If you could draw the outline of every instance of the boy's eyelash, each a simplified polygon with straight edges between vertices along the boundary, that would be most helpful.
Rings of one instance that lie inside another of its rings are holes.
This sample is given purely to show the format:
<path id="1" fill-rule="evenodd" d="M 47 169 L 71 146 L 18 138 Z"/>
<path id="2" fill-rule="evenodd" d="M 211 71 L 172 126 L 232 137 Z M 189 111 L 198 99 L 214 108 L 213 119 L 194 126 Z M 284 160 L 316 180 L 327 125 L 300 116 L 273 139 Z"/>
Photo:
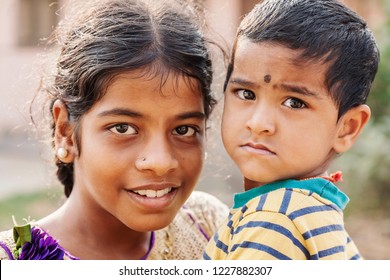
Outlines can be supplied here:
<path id="1" fill-rule="evenodd" d="M 256 94 L 251 90 L 243 88 L 234 88 L 232 89 L 231 90 L 232 94 L 237 97 L 243 100 L 250 100 L 252 99 L 242 98 L 240 95 L 240 93 L 244 93 L 245 92 L 250 93 L 252 94 L 254 98 L 256 98 Z"/>
<path id="2" fill-rule="evenodd" d="M 290 101 L 292 100 L 296 102 L 298 102 L 302 104 L 302 106 L 298 108 L 295 108 L 291 107 L 291 109 L 297 109 L 295 110 L 308 108 L 308 104 L 306 102 L 299 98 L 290 96 L 290 97 L 285 98 L 285 101 L 284 99 L 283 104 L 287 104 L 285 103 L 290 100 Z"/>

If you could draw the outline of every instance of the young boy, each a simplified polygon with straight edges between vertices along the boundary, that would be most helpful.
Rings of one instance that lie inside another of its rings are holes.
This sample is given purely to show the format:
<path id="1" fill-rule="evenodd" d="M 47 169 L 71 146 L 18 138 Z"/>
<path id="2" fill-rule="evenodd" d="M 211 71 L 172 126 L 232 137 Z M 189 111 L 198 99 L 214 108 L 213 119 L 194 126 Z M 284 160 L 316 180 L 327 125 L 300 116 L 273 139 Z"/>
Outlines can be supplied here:
<path id="1" fill-rule="evenodd" d="M 344 227 L 343 210 L 350 199 L 333 184 L 341 178 L 341 173 L 329 176 L 327 171 L 333 159 L 350 149 L 370 117 L 370 109 L 365 103 L 378 67 L 379 53 L 373 36 L 362 19 L 336 0 L 266 0 L 258 4 L 243 20 L 239 27 L 225 84 L 225 97 L 222 124 L 222 139 L 228 153 L 238 166 L 244 177 L 245 192 L 236 195 L 227 223 L 217 232 L 206 248 L 203 259 L 363 259 Z"/>

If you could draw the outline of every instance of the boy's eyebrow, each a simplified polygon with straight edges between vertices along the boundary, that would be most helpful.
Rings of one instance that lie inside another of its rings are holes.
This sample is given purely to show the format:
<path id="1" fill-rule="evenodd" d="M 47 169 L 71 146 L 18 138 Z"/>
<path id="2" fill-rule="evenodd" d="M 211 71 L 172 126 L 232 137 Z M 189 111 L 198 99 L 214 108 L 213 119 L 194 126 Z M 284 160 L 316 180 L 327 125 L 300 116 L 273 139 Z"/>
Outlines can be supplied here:
<path id="1" fill-rule="evenodd" d="M 129 109 L 121 108 L 115 108 L 113 109 L 101 112 L 97 115 L 100 117 L 111 116 L 126 116 L 135 118 L 139 118 L 143 116 L 141 113 Z M 176 118 L 180 120 L 183 120 L 193 118 L 202 120 L 206 119 L 206 117 L 205 113 L 198 111 L 192 111 L 188 112 L 185 112 L 177 115 Z"/>
<path id="2" fill-rule="evenodd" d="M 321 99 L 320 95 L 318 93 L 314 92 L 303 86 L 296 85 L 290 84 L 282 83 L 281 88 L 286 91 L 292 92 L 300 94 L 307 96 L 311 96 L 316 98 Z M 251 88 L 260 86 L 256 83 L 245 79 L 239 78 L 234 78 L 230 79 L 229 83 L 236 84 L 242 86 Z"/>
<path id="3" fill-rule="evenodd" d="M 239 78 L 231 78 L 229 81 L 229 83 L 236 84 L 247 87 L 254 87 L 258 86 L 258 84 L 254 82 L 244 79 L 240 78 Z"/>
<path id="4" fill-rule="evenodd" d="M 287 84 L 282 84 L 281 86 L 284 90 L 300 94 L 317 98 L 317 99 L 321 99 L 320 95 L 318 93 L 314 92 L 303 86 Z"/>

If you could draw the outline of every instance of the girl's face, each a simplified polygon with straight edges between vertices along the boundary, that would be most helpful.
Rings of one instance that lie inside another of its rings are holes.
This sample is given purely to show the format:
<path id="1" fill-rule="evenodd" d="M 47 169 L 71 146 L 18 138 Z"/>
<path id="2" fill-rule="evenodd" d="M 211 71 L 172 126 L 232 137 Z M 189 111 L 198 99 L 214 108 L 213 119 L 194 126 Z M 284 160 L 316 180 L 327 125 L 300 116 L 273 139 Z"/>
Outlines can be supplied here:
<path id="1" fill-rule="evenodd" d="M 105 95 L 81 118 L 79 130 L 81 150 L 74 161 L 75 183 L 71 196 L 79 197 L 81 203 L 93 211 L 92 215 L 100 219 L 117 219 L 128 227 L 137 231 L 144 231 L 157 229 L 167 226 L 190 195 L 194 188 L 203 165 L 205 132 L 205 118 L 203 102 L 195 80 L 172 74 L 164 82 L 161 76 L 143 77 L 141 72 L 135 72 L 122 74 L 115 78 L 109 86 Z"/>
<path id="2" fill-rule="evenodd" d="M 298 179 L 321 175 L 325 174 L 331 160 L 337 152 L 335 148 L 342 122 L 337 120 L 338 109 L 334 102 L 331 98 L 325 85 L 326 65 L 312 62 L 298 64 L 297 60 L 299 52 L 285 47 L 266 43 L 254 43 L 246 39 L 240 39 L 235 54 L 234 68 L 225 93 L 224 109 L 222 123 L 222 138 L 228 153 L 237 164 L 245 178 L 245 187 L 248 189 L 275 181 L 286 179 Z"/>

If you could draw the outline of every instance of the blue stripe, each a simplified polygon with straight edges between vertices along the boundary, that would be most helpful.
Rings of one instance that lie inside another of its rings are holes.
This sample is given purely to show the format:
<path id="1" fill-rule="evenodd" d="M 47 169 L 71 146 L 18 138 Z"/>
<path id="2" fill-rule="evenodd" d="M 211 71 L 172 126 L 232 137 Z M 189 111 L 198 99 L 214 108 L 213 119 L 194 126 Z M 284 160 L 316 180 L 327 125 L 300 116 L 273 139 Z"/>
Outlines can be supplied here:
<path id="1" fill-rule="evenodd" d="M 318 228 L 311 230 L 308 231 L 302 234 L 303 238 L 306 240 L 312 237 L 326 233 L 334 231 L 343 231 L 344 229 L 343 225 L 335 224 L 333 225 L 331 225 Z"/>
<path id="2" fill-rule="evenodd" d="M 267 198 L 268 194 L 265 194 L 261 196 L 260 197 L 259 203 L 256 209 L 257 212 L 262 211 Z"/>
<path id="3" fill-rule="evenodd" d="M 246 228 L 253 228 L 260 227 L 275 231 L 287 237 L 295 246 L 299 248 L 306 257 L 308 259 L 310 255 L 308 251 L 302 243 L 297 239 L 296 239 L 290 231 L 282 226 L 281 225 L 268 222 L 260 221 L 250 221 L 250 222 L 237 228 L 234 234 L 238 233 Z"/>
<path id="4" fill-rule="evenodd" d="M 341 252 L 345 252 L 345 247 L 343 246 L 337 246 L 335 247 L 320 251 L 318 253 L 319 258 L 323 258 L 332 255 L 337 254 Z"/>
<path id="5" fill-rule="evenodd" d="M 311 207 L 306 207 L 295 211 L 290 213 L 288 216 L 291 220 L 293 220 L 297 218 L 305 215 L 314 213 L 318 212 L 329 211 L 333 211 L 333 208 L 332 208 L 328 206 L 309 206 Z"/>
<path id="6" fill-rule="evenodd" d="M 206 260 L 211 260 L 211 259 L 208 254 L 207 255 L 205 251 L 203 254 L 203 259 Z"/>
<path id="7" fill-rule="evenodd" d="M 228 231 L 230 231 L 230 235 L 233 235 L 234 231 L 233 222 L 232 220 L 229 220 L 227 224 L 227 226 L 230 230 Z"/>
<path id="8" fill-rule="evenodd" d="M 228 253 L 228 246 L 221 241 L 220 242 L 218 234 L 215 234 L 214 237 L 215 246 L 221 250 L 226 254 Z"/>
<path id="9" fill-rule="evenodd" d="M 353 256 L 350 260 L 360 260 L 361 259 L 361 255 L 359 254 L 357 254 Z"/>
<path id="10" fill-rule="evenodd" d="M 287 209 L 291 200 L 292 192 L 292 190 L 290 189 L 286 189 L 284 195 L 279 211 L 281 213 L 286 215 Z"/>
<path id="11" fill-rule="evenodd" d="M 248 210 L 248 206 L 246 205 L 245 205 L 241 208 L 241 212 L 242 214 L 238 221 L 239 223 L 244 217 L 244 213 Z"/>
<path id="12" fill-rule="evenodd" d="M 233 252 L 238 248 L 248 248 L 255 249 L 255 250 L 267 252 L 269 254 L 280 260 L 291 260 L 291 258 L 290 258 L 278 251 L 273 248 L 266 245 L 252 242 L 248 241 L 245 241 L 239 244 L 236 244 L 233 246 L 231 251 Z"/>
<path id="13" fill-rule="evenodd" d="M 310 256 L 310 260 L 319 260 L 319 258 L 318 253 L 315 254 Z"/>
<path id="14" fill-rule="evenodd" d="M 341 213 L 344 211 L 340 209 L 337 205 L 332 203 L 333 204 L 328 204 L 327 206 L 332 208 L 334 210 L 340 213 Z"/>

